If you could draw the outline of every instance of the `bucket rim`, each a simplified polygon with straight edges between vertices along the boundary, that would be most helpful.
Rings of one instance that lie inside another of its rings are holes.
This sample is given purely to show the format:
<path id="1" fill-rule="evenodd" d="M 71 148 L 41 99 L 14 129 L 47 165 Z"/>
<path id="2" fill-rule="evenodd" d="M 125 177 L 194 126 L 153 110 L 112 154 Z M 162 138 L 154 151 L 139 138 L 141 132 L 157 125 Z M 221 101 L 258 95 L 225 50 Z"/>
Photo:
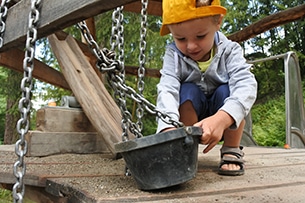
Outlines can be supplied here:
<path id="1" fill-rule="evenodd" d="M 198 137 L 202 135 L 202 128 L 193 126 L 184 126 L 186 127 L 181 127 L 174 130 L 172 130 L 155 134 L 149 135 L 144 137 L 132 139 L 132 140 L 123 141 L 115 144 L 114 146 L 117 153 L 122 153 L 130 151 L 156 145 L 170 141 L 186 137 L 187 136 L 198 136 Z"/>

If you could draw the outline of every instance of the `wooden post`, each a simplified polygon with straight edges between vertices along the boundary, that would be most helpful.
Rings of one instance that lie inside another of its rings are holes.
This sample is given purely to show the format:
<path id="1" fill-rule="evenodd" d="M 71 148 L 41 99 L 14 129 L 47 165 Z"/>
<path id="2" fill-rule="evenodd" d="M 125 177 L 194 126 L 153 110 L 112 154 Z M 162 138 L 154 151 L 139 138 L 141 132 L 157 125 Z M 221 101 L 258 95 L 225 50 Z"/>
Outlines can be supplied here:
<path id="1" fill-rule="evenodd" d="M 118 107 L 93 69 L 73 37 L 69 36 L 65 38 L 60 37 L 60 39 L 54 34 L 49 37 L 49 41 L 62 70 L 64 76 L 78 101 L 81 105 L 83 110 L 94 127 L 102 136 L 107 146 L 112 153 L 115 154 L 114 143 L 121 142 L 121 115 Z"/>

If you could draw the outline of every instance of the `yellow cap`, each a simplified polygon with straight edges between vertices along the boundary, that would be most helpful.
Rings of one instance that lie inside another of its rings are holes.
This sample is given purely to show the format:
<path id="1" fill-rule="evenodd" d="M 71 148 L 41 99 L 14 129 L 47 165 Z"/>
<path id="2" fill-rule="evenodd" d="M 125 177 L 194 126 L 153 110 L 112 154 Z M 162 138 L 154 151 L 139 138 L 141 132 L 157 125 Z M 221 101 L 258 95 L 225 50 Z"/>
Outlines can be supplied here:
<path id="1" fill-rule="evenodd" d="M 163 14 L 162 19 L 163 21 L 162 26 L 160 31 L 160 35 L 162 36 L 170 33 L 169 29 L 168 29 L 167 25 L 181 22 L 202 17 L 211 16 L 221 14 L 225 15 L 226 13 L 226 8 L 225 8 L 220 5 L 220 0 L 213 0 L 211 4 L 212 5 L 206 6 L 196 7 L 196 0 L 163 0 L 162 3 Z"/>

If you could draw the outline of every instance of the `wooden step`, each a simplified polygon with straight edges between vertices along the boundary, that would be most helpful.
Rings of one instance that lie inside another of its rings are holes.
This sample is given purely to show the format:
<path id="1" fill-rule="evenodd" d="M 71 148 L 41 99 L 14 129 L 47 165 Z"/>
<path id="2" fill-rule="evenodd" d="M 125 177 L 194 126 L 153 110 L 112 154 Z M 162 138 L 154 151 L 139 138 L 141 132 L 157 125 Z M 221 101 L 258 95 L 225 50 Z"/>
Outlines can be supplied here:
<path id="1" fill-rule="evenodd" d="M 100 137 L 97 132 L 48 132 L 34 131 L 30 131 L 26 134 L 26 138 L 28 145 L 28 149 L 27 156 L 36 157 L 48 156 L 50 155 L 71 153 L 80 154 L 89 154 L 100 153 L 102 157 L 109 158 L 114 158 L 113 155 L 107 147 L 101 135 Z"/>

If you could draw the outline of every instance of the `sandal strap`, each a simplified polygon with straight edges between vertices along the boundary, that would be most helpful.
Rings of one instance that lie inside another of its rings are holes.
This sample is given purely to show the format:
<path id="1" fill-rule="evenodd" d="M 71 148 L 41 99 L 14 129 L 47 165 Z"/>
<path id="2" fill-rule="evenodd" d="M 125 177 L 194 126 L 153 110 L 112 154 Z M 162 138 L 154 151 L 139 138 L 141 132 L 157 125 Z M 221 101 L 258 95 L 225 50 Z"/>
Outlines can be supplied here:
<path id="1" fill-rule="evenodd" d="M 244 165 L 244 160 L 240 157 L 241 158 L 235 157 L 223 156 L 221 160 L 221 165 L 226 164 L 236 164 L 242 167 L 243 163 Z"/>
<path id="2" fill-rule="evenodd" d="M 232 147 L 222 146 L 221 151 L 220 149 L 221 153 L 221 158 L 224 158 L 224 154 L 228 154 L 236 156 L 237 159 L 241 159 L 242 160 L 243 155 L 244 157 L 244 152 L 242 151 L 243 147 L 242 146 L 238 147 Z M 235 158 L 231 157 L 229 158 L 233 158 L 233 159 Z M 227 157 L 226 155 L 225 157 Z"/>

